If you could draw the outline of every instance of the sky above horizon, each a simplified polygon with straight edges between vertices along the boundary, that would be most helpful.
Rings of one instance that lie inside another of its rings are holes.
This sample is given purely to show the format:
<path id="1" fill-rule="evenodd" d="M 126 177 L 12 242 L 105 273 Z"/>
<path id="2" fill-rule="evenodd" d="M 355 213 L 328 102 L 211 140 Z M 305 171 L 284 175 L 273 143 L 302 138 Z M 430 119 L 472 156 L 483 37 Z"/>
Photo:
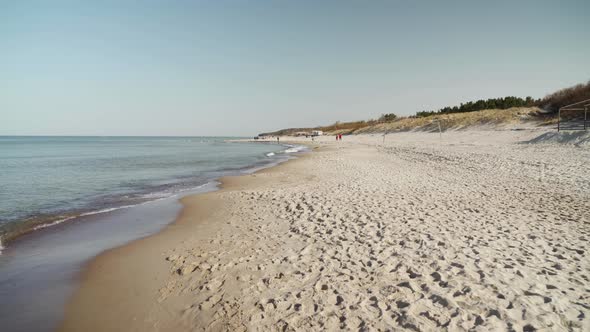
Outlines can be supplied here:
<path id="1" fill-rule="evenodd" d="M 471 100 L 508 96 L 539 98 L 558 89 L 590 80 L 590 19 L 590 1 L 540 1 L 113 1 L 0 1 L 0 135 L 214 135 L 250 136 L 261 132 L 290 127 L 305 127 L 330 124 L 336 121 L 366 120 L 387 113 L 410 115 L 418 111 L 437 109 Z"/>

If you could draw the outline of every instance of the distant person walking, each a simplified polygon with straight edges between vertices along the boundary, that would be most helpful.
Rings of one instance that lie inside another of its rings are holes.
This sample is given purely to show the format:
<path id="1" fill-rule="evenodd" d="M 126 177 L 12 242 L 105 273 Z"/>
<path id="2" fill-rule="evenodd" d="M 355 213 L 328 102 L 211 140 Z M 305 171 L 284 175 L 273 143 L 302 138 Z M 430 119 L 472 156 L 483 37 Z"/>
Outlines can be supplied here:
<path id="1" fill-rule="evenodd" d="M 280 141 L 280 137 L 278 135 L 277 138 L 277 144 L 281 144 L 278 142 Z"/>

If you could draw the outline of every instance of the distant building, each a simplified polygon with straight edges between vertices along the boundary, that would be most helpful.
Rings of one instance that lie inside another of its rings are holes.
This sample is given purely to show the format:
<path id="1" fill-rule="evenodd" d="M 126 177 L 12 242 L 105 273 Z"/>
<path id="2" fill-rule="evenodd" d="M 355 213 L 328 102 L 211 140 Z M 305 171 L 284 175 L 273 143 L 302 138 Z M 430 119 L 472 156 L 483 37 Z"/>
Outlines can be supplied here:
<path id="1" fill-rule="evenodd" d="M 313 132 L 312 130 L 311 136 L 321 136 L 323 135 L 323 131 L 318 130 L 314 130 Z"/>

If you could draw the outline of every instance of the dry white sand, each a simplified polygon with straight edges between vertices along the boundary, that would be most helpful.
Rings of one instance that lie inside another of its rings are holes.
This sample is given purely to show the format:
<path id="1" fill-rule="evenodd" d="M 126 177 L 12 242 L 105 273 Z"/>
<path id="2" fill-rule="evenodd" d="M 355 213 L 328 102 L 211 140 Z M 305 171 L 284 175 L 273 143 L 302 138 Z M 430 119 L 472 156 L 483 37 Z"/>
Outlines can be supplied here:
<path id="1" fill-rule="evenodd" d="M 91 273 L 70 308 L 63 330 L 106 330 L 106 326 L 129 330 L 339 330 L 498 330 L 502 331 L 563 330 L 590 330 L 590 163 L 590 148 L 570 145 L 516 143 L 542 134 L 534 131 L 462 131 L 442 134 L 410 133 L 381 136 L 345 137 L 341 143 L 328 136 L 314 141 L 315 152 L 284 165 L 249 176 L 238 185 L 229 185 L 222 191 L 190 198 L 177 231 L 163 240 L 164 235 L 148 238 L 130 251 L 113 252 L 117 265 L 101 261 L 104 274 L 149 257 L 160 269 L 151 276 L 149 267 L 126 278 L 101 278 L 98 272 Z M 117 306 L 117 299 L 142 298 L 144 310 L 135 309 L 127 315 L 125 306 Z M 216 208 L 206 215 L 191 214 L 195 206 Z M 98 291 L 116 293 L 105 300 L 88 298 Z M 110 321 L 109 326 L 87 314 L 93 310 Z M 134 284 L 134 291 L 125 291 L 127 284 Z"/>

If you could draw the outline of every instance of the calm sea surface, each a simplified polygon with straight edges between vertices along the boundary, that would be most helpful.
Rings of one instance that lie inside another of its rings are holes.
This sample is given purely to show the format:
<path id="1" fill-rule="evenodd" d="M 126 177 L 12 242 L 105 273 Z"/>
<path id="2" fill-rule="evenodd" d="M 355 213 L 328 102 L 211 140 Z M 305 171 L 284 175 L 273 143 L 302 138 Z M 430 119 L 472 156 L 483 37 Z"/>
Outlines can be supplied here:
<path id="1" fill-rule="evenodd" d="M 0 238 L 5 242 L 29 230 L 60 222 L 86 213 L 94 213 L 136 204 L 149 200 L 164 197 L 205 183 L 224 171 L 238 170 L 266 163 L 280 157 L 279 151 L 286 149 L 282 146 L 269 144 L 225 143 L 226 138 L 191 137 L 0 137 Z"/>

